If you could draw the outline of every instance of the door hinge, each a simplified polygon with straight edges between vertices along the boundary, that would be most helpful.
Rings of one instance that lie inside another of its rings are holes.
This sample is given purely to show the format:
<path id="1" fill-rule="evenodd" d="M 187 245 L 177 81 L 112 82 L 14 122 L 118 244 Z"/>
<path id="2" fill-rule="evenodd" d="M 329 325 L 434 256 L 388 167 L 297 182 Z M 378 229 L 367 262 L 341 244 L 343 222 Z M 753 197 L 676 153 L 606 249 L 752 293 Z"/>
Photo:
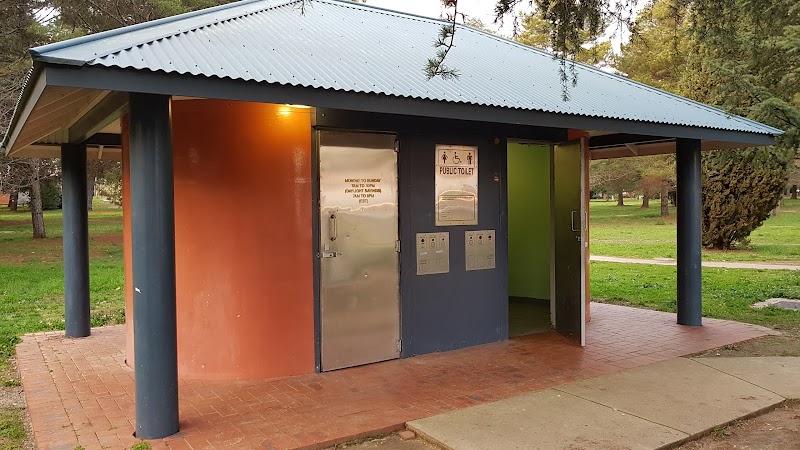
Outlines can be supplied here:
<path id="1" fill-rule="evenodd" d="M 396 139 L 395 142 L 394 152 L 397 153 L 399 153 L 400 147 L 400 143 L 399 139 Z"/>
<path id="2" fill-rule="evenodd" d="M 397 341 L 397 352 L 400 353 L 401 353 L 402 349 L 402 341 L 403 340 L 399 339 Z"/>
<path id="3" fill-rule="evenodd" d="M 400 253 L 401 249 L 401 245 L 399 240 L 396 240 L 395 245 L 395 251 L 398 253 Z"/>

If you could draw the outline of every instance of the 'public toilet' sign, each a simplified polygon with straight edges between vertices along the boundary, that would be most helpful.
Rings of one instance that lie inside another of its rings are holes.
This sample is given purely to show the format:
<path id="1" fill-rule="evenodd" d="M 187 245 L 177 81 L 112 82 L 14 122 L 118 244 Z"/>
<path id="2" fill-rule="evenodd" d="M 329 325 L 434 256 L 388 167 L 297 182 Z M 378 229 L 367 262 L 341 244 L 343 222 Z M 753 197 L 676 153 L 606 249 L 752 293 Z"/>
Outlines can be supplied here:
<path id="1" fill-rule="evenodd" d="M 478 218 L 478 148 L 474 146 L 436 145 L 436 170 L 435 174 L 436 214 L 436 226 L 467 225 L 477 225 Z"/>

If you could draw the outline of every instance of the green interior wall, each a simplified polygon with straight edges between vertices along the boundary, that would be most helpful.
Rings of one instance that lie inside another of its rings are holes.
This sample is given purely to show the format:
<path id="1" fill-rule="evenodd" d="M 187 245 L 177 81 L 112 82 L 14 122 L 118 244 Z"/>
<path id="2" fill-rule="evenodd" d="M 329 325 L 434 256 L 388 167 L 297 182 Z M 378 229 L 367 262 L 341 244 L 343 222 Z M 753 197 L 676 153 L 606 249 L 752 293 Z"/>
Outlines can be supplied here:
<path id="1" fill-rule="evenodd" d="M 550 296 L 550 154 L 548 146 L 509 142 L 507 150 L 508 169 L 507 174 L 508 198 L 508 247 L 509 295 L 513 297 L 523 297 L 548 300 Z"/>

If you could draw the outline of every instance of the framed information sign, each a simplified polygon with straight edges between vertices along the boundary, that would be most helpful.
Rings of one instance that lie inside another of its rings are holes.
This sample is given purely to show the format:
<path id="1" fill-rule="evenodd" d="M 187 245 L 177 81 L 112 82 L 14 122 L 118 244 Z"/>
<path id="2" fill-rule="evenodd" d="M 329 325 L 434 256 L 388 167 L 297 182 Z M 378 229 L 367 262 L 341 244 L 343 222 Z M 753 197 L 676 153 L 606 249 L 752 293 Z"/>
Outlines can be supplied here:
<path id="1" fill-rule="evenodd" d="M 436 226 L 469 225 L 478 225 L 478 148 L 474 146 L 436 145 L 435 201 L 436 217 Z"/>

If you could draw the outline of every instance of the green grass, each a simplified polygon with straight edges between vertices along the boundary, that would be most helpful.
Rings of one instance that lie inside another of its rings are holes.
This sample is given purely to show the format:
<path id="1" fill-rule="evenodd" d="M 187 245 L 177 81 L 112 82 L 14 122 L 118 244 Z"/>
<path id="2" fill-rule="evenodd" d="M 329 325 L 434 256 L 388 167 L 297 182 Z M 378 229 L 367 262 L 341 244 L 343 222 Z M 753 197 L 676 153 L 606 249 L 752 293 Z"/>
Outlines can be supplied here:
<path id="1" fill-rule="evenodd" d="M 30 212 L 21 208 L 19 212 L 10 212 L 6 207 L 0 207 L 0 286 L 0 369 L 7 367 L 7 359 L 12 356 L 20 335 L 31 332 L 54 330 L 62 330 L 64 326 L 62 241 L 61 211 L 45 211 L 47 238 L 34 240 L 31 236 Z M 124 323 L 124 277 L 121 234 L 122 228 L 122 210 L 96 199 L 93 205 L 95 210 L 89 214 L 90 256 L 90 295 L 93 326 Z"/>
<path id="2" fill-rule="evenodd" d="M 0 450 L 12 450 L 22 448 L 23 441 L 26 437 L 26 431 L 22 419 L 22 410 L 18 408 L 0 408 Z"/>
<path id="3" fill-rule="evenodd" d="M 774 297 L 800 298 L 800 271 L 703 268 L 703 316 L 753 323 L 779 329 L 800 329 L 800 312 L 775 308 L 753 309 L 748 305 Z M 671 266 L 644 265 L 598 262 L 591 262 L 591 295 L 594 300 L 635 306 L 670 312 L 676 312 L 676 268 Z"/>
<path id="4" fill-rule="evenodd" d="M 769 308 L 758 310 L 750 309 L 751 304 L 775 297 L 800 298 L 800 272 L 782 270 L 778 271 L 703 268 L 703 316 L 753 323 L 781 329 L 800 330 L 800 312 Z M 660 201 L 651 201 L 649 209 L 641 209 L 641 202 L 626 199 L 626 206 L 620 207 L 614 202 L 593 200 L 590 205 L 590 242 L 592 254 L 636 258 L 676 258 L 676 236 L 675 207 L 670 207 L 670 217 L 660 218 Z M 609 263 L 595 261 L 591 263 L 591 294 L 594 300 L 672 312 L 676 311 L 676 267 Z M 704 250 L 702 259 L 716 261 L 767 261 L 800 262 L 800 200 L 787 200 L 779 215 L 771 218 L 751 234 L 750 248 L 725 252 Z"/>
<path id="5" fill-rule="evenodd" d="M 599 200 L 593 200 L 590 204 L 590 242 L 592 254 L 597 255 L 639 258 L 676 258 L 676 234 L 675 207 L 670 208 L 670 217 L 660 218 L 660 201 L 651 201 L 649 209 L 640 209 L 641 203 L 636 200 L 626 199 L 626 206 L 622 207 L 616 206 L 616 202 Z M 748 248 L 725 252 L 704 250 L 703 259 L 711 261 L 767 261 L 800 262 L 800 200 L 787 200 L 779 215 L 768 219 L 763 225 L 751 234 L 751 243 Z"/>

